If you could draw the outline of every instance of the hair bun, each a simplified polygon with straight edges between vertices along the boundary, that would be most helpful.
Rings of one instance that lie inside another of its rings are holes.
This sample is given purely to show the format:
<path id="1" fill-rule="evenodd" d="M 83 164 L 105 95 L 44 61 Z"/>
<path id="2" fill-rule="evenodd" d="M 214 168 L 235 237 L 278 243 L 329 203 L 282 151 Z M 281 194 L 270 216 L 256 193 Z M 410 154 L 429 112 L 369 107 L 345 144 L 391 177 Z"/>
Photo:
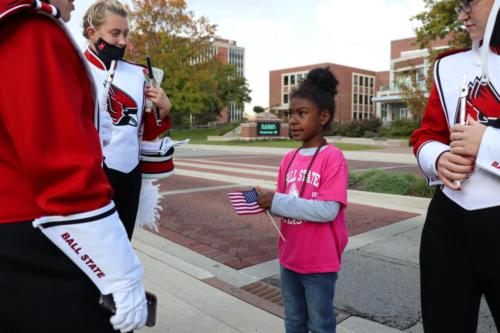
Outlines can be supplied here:
<path id="1" fill-rule="evenodd" d="M 310 71 L 307 76 L 304 83 L 315 86 L 329 93 L 334 97 L 337 93 L 337 88 L 338 82 L 334 75 L 333 75 L 328 67 L 324 68 L 316 68 Z"/>

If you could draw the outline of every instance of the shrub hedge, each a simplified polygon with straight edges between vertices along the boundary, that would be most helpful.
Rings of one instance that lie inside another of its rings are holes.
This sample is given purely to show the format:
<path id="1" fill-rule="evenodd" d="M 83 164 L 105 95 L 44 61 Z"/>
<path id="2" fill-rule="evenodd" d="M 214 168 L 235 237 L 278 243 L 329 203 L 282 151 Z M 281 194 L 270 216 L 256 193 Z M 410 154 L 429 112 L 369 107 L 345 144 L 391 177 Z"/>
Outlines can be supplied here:
<path id="1" fill-rule="evenodd" d="M 407 173 L 393 173 L 381 170 L 374 169 L 360 173 L 351 172 L 349 176 L 349 188 L 352 189 L 373 192 L 422 197 L 432 197 L 434 190 L 433 188 L 429 188 L 425 179 L 419 175 Z"/>

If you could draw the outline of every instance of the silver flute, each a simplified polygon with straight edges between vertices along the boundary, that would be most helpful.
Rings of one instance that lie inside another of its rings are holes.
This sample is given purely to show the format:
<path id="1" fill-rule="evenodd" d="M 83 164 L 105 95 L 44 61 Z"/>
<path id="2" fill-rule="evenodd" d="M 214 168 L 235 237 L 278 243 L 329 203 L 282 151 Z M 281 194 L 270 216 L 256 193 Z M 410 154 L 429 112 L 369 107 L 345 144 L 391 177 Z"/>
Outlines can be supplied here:
<path id="1" fill-rule="evenodd" d="M 462 125 L 466 125 L 466 108 L 468 89 L 467 75 L 465 73 L 464 76 L 463 84 L 460 91 L 460 104 L 459 123 Z M 461 180 L 454 180 L 454 185 L 460 186 L 462 182 Z"/>
<path id="2" fill-rule="evenodd" d="M 104 88 L 104 92 L 99 106 L 100 106 L 99 112 L 108 112 L 108 108 L 109 94 L 112 82 L 113 82 L 115 71 L 117 65 L 117 61 L 116 60 L 112 60 L 110 66 L 110 68 L 108 72 L 108 76 L 105 82 Z M 99 121 L 98 131 L 101 143 L 101 146 L 103 146 L 103 138 L 102 140 L 101 135 L 100 130 L 101 132 L 100 116 L 98 117 Z"/>
<path id="3" fill-rule="evenodd" d="M 117 63 L 116 60 L 112 60 L 110 66 L 110 68 L 108 72 L 108 76 L 105 82 L 104 89 L 104 91 L 101 102 L 101 111 L 107 112 L 107 109 L 109 97 L 109 92 L 113 81 Z"/>
<path id="4" fill-rule="evenodd" d="M 151 85 L 156 88 L 159 87 L 159 84 L 154 77 L 152 64 L 150 56 L 146 56 L 146 60 L 149 80 Z M 159 109 L 153 104 L 152 108 L 154 112 L 156 122 L 158 126 L 161 126 L 162 122 Z"/>

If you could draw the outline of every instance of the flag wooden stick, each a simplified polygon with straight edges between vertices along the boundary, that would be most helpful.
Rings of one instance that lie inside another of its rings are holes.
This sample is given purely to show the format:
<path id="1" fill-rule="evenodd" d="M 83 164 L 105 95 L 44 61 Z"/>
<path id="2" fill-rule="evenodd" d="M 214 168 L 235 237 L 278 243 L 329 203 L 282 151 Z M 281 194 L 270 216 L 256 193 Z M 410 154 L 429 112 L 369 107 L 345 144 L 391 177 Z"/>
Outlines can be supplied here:
<path id="1" fill-rule="evenodd" d="M 272 224 L 279 234 L 281 238 L 284 242 L 286 241 L 279 228 L 273 218 L 269 211 L 270 210 L 266 210 L 266 212 L 271 221 Z"/>

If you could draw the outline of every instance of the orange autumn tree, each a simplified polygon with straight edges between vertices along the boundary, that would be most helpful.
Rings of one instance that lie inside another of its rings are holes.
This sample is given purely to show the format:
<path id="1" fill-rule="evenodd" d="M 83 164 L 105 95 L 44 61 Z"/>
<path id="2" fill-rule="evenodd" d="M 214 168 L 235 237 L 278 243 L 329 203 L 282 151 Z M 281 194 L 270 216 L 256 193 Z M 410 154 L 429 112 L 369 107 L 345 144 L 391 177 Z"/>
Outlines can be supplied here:
<path id="1" fill-rule="evenodd" d="M 245 102 L 250 102 L 248 83 L 244 77 L 238 77 L 233 66 L 221 63 L 217 58 L 212 56 L 211 50 L 216 30 L 216 25 L 210 23 L 206 17 L 196 18 L 193 12 L 188 10 L 186 0 L 133 0 L 133 10 L 131 10 L 131 32 L 129 37 L 131 46 L 128 55 L 134 62 L 145 63 L 146 54 L 151 57 L 153 65 L 165 71 L 165 76 L 162 86 L 169 96 L 173 104 L 172 112 L 175 124 L 186 123 L 189 115 L 193 115 L 204 121 L 210 121 L 215 119 L 222 108 L 232 102 L 241 108 Z"/>

